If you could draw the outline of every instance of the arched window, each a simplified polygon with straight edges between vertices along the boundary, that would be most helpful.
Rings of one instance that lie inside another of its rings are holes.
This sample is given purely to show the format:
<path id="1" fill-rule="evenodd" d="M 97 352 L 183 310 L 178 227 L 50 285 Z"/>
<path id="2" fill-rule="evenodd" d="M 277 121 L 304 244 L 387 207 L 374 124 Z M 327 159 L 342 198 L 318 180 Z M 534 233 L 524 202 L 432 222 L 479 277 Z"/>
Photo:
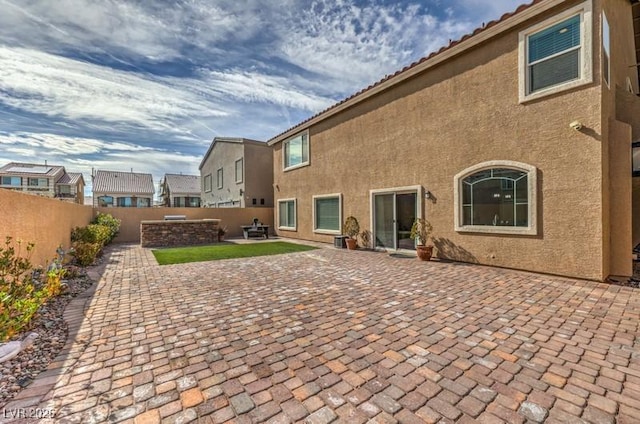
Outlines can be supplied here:
<path id="1" fill-rule="evenodd" d="M 456 231 L 528 234 L 536 234 L 536 171 L 535 167 L 513 161 L 490 161 L 471 167 L 456 175 L 454 183 L 456 188 L 455 198 L 456 202 Z"/>

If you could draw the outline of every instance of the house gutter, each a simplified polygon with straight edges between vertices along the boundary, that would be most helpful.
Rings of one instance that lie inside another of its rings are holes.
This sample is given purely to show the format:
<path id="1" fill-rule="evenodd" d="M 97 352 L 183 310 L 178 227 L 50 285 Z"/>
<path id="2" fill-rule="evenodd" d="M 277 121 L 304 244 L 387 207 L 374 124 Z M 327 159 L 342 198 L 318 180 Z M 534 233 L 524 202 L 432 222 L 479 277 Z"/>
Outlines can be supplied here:
<path id="1" fill-rule="evenodd" d="M 536 4 L 513 16 L 473 36 L 421 63 L 397 75 L 386 80 L 356 96 L 314 117 L 300 125 L 290 129 L 268 141 L 267 145 L 272 146 L 306 129 L 391 88 L 465 52 L 482 43 L 527 21 L 532 18 L 566 2 L 566 0 L 550 0 Z"/>

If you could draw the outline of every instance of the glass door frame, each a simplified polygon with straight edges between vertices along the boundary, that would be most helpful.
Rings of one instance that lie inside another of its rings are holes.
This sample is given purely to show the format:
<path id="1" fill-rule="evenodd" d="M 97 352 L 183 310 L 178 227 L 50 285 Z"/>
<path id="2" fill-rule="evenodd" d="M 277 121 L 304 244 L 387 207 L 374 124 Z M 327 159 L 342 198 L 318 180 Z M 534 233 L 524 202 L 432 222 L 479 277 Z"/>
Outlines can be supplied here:
<path id="1" fill-rule="evenodd" d="M 394 247 L 380 247 L 376 246 L 376 238 L 375 215 L 376 211 L 375 204 L 375 195 L 395 194 L 407 194 L 416 193 L 416 218 L 424 218 L 424 188 L 420 185 L 415 185 L 413 186 L 395 187 L 391 188 L 375 189 L 370 190 L 370 226 L 372 233 L 372 238 L 371 242 L 375 250 L 383 250 L 402 251 L 403 249 L 396 248 L 397 244 L 397 222 L 394 222 Z M 394 221 L 396 221 L 397 213 L 395 201 L 395 195 L 394 197 Z"/>

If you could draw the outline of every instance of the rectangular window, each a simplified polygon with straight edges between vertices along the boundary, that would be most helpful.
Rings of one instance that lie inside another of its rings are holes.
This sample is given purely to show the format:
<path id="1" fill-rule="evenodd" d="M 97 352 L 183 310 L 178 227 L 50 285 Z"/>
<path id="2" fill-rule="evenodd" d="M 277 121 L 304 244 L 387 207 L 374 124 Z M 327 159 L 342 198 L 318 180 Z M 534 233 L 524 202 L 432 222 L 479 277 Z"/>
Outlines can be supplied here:
<path id="1" fill-rule="evenodd" d="M 28 181 L 28 185 L 34 187 L 48 187 L 48 179 L 44 178 L 29 178 Z"/>
<path id="2" fill-rule="evenodd" d="M 137 198 L 136 201 L 136 206 L 140 208 L 141 207 L 150 207 L 151 205 L 151 199 L 149 198 Z"/>
<path id="3" fill-rule="evenodd" d="M 592 82 L 591 37 L 591 1 L 586 1 L 520 33 L 519 61 L 520 71 L 520 102 L 555 93 Z"/>
<path id="4" fill-rule="evenodd" d="M 198 197 L 189 197 L 188 199 L 188 203 L 189 207 L 200 207 L 200 198 Z"/>
<path id="5" fill-rule="evenodd" d="M 602 13 L 602 65 L 603 79 L 609 88 L 610 85 L 610 29 L 608 21 L 604 11 Z"/>
<path id="6" fill-rule="evenodd" d="M 284 170 L 300 167 L 309 164 L 309 149 L 308 132 L 305 132 L 294 137 L 284 142 L 283 150 L 284 154 Z"/>
<path id="7" fill-rule="evenodd" d="M 217 170 L 217 187 L 218 189 L 222 189 L 223 187 L 223 169 L 221 168 Z"/>
<path id="8" fill-rule="evenodd" d="M 132 202 L 132 198 L 130 197 L 120 197 L 118 198 L 117 199 L 117 206 L 120 207 L 132 207 L 133 203 Z"/>
<path id="9" fill-rule="evenodd" d="M 340 234 L 341 228 L 341 195 L 337 194 L 332 195 L 316 196 L 313 197 L 314 228 L 314 232 L 336 234 Z"/>
<path id="10" fill-rule="evenodd" d="M 633 176 L 635 177 L 639 177 L 640 175 L 640 142 L 634 142 L 632 145 L 632 168 Z"/>
<path id="11" fill-rule="evenodd" d="M 58 189 L 60 194 L 71 194 L 71 187 L 68 185 L 60 185 Z"/>
<path id="12" fill-rule="evenodd" d="M 258 199 L 254 198 L 252 200 L 252 205 L 256 205 L 257 204 L 257 200 Z"/>
<path id="13" fill-rule="evenodd" d="M 2 185 L 19 186 L 17 187 L 21 186 L 21 177 L 7 176 L 3 176 L 2 179 Z"/>
<path id="14" fill-rule="evenodd" d="M 174 197 L 173 202 L 173 207 L 183 207 L 185 206 L 184 201 L 184 197 Z"/>
<path id="15" fill-rule="evenodd" d="M 212 189 L 212 176 L 211 174 L 207 174 L 204 178 L 204 191 L 206 192 L 210 192 Z"/>
<path id="16" fill-rule="evenodd" d="M 260 199 L 260 204 L 263 205 L 265 205 L 265 199 L 263 198 Z"/>
<path id="17" fill-rule="evenodd" d="M 278 201 L 278 223 L 280 229 L 292 230 L 296 230 L 296 199 L 285 199 Z"/>
<path id="18" fill-rule="evenodd" d="M 240 159 L 235 162 L 235 179 L 236 183 L 242 183 L 243 181 L 243 159 Z"/>

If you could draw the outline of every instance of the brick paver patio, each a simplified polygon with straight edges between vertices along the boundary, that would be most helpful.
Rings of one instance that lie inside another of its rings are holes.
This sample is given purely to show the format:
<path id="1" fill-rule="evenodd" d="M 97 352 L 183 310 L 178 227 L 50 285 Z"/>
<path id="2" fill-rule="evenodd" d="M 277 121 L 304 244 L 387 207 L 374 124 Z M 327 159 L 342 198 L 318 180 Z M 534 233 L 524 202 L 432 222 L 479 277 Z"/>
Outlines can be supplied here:
<path id="1" fill-rule="evenodd" d="M 113 252 L 74 339 L 62 359 L 8 407 L 54 407 L 57 422 L 213 423 L 288 422 L 328 423 L 543 422 L 631 423 L 640 420 L 640 340 L 638 336 L 640 290 L 602 284 L 485 267 L 394 258 L 382 253 L 328 249 L 287 255 L 159 267 L 150 252 L 137 246 L 120 246 Z"/>

